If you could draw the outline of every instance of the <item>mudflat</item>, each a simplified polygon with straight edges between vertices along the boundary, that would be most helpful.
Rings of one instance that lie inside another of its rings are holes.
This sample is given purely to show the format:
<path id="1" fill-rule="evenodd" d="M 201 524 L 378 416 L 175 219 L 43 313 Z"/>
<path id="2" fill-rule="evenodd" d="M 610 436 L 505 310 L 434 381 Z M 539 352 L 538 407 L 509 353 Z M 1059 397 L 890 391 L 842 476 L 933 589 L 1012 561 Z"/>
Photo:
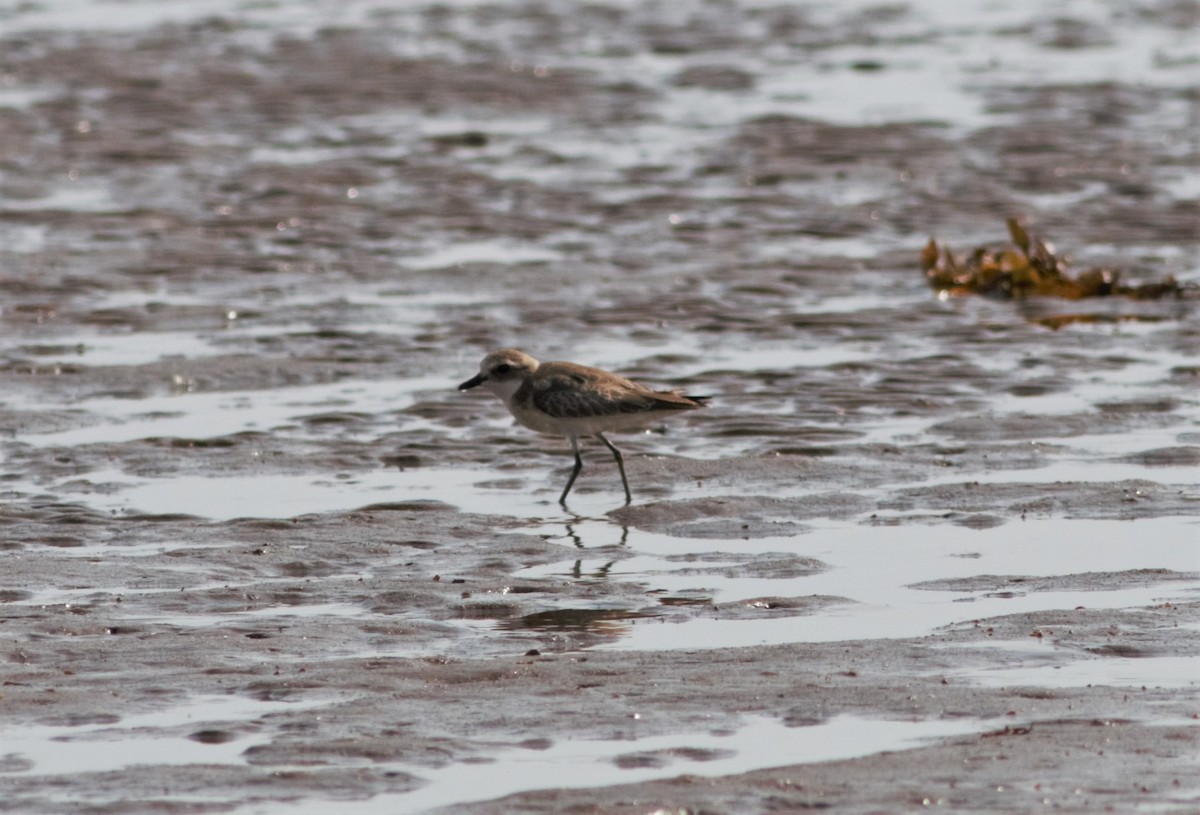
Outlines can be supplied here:
<path id="1" fill-rule="evenodd" d="M 1195 299 L 952 297 L 929 290 L 919 256 L 930 236 L 960 252 L 1005 238 L 1004 219 L 1017 216 L 1080 266 L 1120 269 L 1123 279 L 1200 281 L 1200 165 L 1196 3 L 1078 5 L 1066 17 L 1039 4 L 798 5 L 789 3 L 389 4 L 96 3 L 55 1 L 14 7 L 0 22 L 0 813 L 765 812 L 823 809 L 839 812 L 1196 812 L 1200 798 L 1200 326 Z M 572 460 L 567 443 L 518 428 L 495 399 L 454 390 L 488 350 L 505 346 L 610 369 L 650 385 L 712 396 L 709 409 L 644 434 L 618 436 L 635 501 L 627 508 L 609 452 L 593 447 L 565 509 L 556 502 Z"/>

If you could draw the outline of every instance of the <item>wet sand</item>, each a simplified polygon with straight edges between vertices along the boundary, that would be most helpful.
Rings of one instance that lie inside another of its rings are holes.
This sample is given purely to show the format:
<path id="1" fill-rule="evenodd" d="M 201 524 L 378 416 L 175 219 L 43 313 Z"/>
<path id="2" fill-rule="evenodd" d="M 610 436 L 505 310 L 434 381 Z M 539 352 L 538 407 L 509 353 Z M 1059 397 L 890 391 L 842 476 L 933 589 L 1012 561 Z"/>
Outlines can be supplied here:
<path id="1" fill-rule="evenodd" d="M 0 29 L 0 525 L 0 812 L 769 812 L 773 811 L 1194 812 L 1200 805 L 1200 323 L 1196 301 L 938 299 L 922 281 L 917 256 L 930 234 L 962 251 L 1004 238 L 1004 218 L 1018 214 L 1081 266 L 1119 266 L 1128 279 L 1200 281 L 1200 117 L 1194 4 L 970 8 L 715 3 L 587 5 L 287 5 L 52 2 L 9 10 Z M 518 429 L 495 399 L 453 391 L 488 349 L 512 345 L 713 397 L 710 409 L 647 433 L 620 437 L 635 501 L 625 508 L 607 450 L 591 447 L 568 509 L 555 503 L 571 464 L 567 443 Z"/>

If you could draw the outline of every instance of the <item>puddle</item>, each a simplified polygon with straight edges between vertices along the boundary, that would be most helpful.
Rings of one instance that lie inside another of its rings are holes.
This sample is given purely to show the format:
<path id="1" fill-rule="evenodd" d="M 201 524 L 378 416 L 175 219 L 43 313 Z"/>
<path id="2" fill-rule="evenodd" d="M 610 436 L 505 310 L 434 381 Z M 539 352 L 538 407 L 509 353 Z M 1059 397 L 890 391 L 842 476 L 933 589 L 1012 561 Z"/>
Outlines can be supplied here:
<path id="1" fill-rule="evenodd" d="M 1044 665 L 977 671 L 954 675 L 958 678 L 985 687 L 1015 687 L 1064 688 L 1105 685 L 1106 686 L 1200 690 L 1200 657 L 1142 657 L 1121 659 L 1110 658 L 1078 660 L 1066 664 Z"/>
<path id="2" fill-rule="evenodd" d="M 419 812 L 533 790 L 605 786 L 687 775 L 709 777 L 744 773 L 772 767 L 833 761 L 881 752 L 912 749 L 930 741 L 969 734 L 986 728 L 978 721 L 900 721 L 874 720 L 845 715 L 808 727 L 789 727 L 771 718 L 747 717 L 736 731 L 638 738 L 636 721 L 628 725 L 629 735 L 617 741 L 565 739 L 538 750 L 498 749 L 482 762 L 456 764 L 434 772 L 414 770 L 428 782 L 417 791 L 400 796 L 386 795 L 356 804 L 355 813 Z M 245 815 L 270 812 L 297 815 L 328 812 L 329 802 L 314 801 L 267 809 L 251 805 L 234 810 Z M 621 758 L 635 754 L 661 756 L 661 766 L 623 768 Z"/>
<path id="3" fill-rule="evenodd" d="M 0 212 L 24 212 L 44 210 L 58 210 L 101 213 L 120 209 L 107 186 L 102 184 L 77 182 L 67 186 L 60 187 L 47 196 L 19 201 L 5 200 L 0 206 Z"/>
<path id="4" fill-rule="evenodd" d="M 66 30 L 106 30 L 139 29 L 167 23 L 181 23 L 231 11 L 241 5 L 237 0 L 201 0 L 195 3 L 158 3 L 144 0 L 122 4 L 121 14 L 113 14 L 110 6 L 102 0 L 53 0 L 33 7 L 27 7 L 12 15 L 6 22 L 13 30 L 55 28 Z"/>
<path id="5" fill-rule="evenodd" d="M 950 600 L 887 606 L 874 602 L 863 607 L 857 605 L 835 606 L 824 612 L 807 616 L 748 621 L 736 620 L 692 620 L 668 625 L 659 622 L 631 626 L 624 637 L 602 647 L 636 651 L 656 651 L 664 649 L 698 650 L 807 642 L 835 642 L 885 638 L 900 639 L 924 636 L 942 627 L 1002 615 L 1084 607 L 1092 609 L 1119 609 L 1153 605 L 1176 599 L 1191 599 L 1200 588 L 1199 581 L 1179 586 L 1104 592 L 1049 592 L 1017 598 L 969 598 L 970 604 L 965 607 Z"/>
<path id="6" fill-rule="evenodd" d="M 985 476 L 973 480 L 985 489 L 988 484 L 997 485 L 1007 483 L 1052 484 L 1074 482 L 1083 484 L 1143 480 L 1159 484 L 1192 486 L 1200 485 L 1200 472 L 1192 465 L 1176 466 L 1149 464 L 1126 463 L 1089 459 L 1073 459 L 1062 457 L 1048 461 L 1045 465 L 1032 469 L 1015 470 L 1011 469 L 988 471 Z M 957 477 L 933 478 L 921 483 L 927 486 L 963 483 L 959 473 Z M 1114 441 L 1120 445 L 1119 434 L 1113 434 L 1119 438 Z M 1076 442 L 1074 438 L 1063 441 Z"/>
<path id="7" fill-rule="evenodd" d="M 202 329 L 116 331 L 96 328 L 85 332 L 66 333 L 49 324 L 22 344 L 6 350 L 8 355 L 44 369 L 54 365 L 105 367 L 146 365 L 166 359 L 195 360 L 226 354 L 253 353 L 256 342 L 325 331 L 326 326 L 316 321 L 293 319 L 274 320 L 256 311 L 264 306 L 261 295 L 230 290 L 210 299 L 175 293 L 134 291 L 107 294 L 92 305 L 93 313 L 111 309 L 125 309 L 149 316 L 174 309 L 188 312 L 190 323 L 201 323 Z M 474 304 L 477 299 L 455 292 L 415 292 L 387 287 L 344 287 L 334 292 L 311 287 L 302 292 L 274 293 L 269 298 L 269 311 L 287 314 L 327 307 L 358 310 L 361 314 L 353 330 L 364 337 L 373 334 L 407 338 L 442 319 L 445 310 Z M 249 319 L 240 309 L 251 309 Z"/>
<path id="8" fill-rule="evenodd" d="M 183 548 L 190 550 L 223 548 L 226 544 L 222 543 L 203 543 L 192 541 L 173 541 L 165 540 L 148 543 L 115 545 L 111 542 L 74 545 L 62 548 L 59 556 L 73 558 L 152 558 L 177 551 Z"/>
<path id="9" fill-rule="evenodd" d="M 131 615 L 126 619 L 135 623 L 155 623 L 180 628 L 224 627 L 251 624 L 275 623 L 287 624 L 287 618 L 313 618 L 328 617 L 359 618 L 364 614 L 361 605 L 338 603 L 317 603 L 308 605 L 279 605 L 215 615 L 192 613 L 185 615 Z"/>
<path id="10" fill-rule="evenodd" d="M 141 765 L 243 764 L 242 753 L 250 746 L 268 741 L 268 737 L 256 733 L 253 723 L 264 716 L 286 710 L 294 711 L 316 706 L 321 703 L 303 702 L 260 701 L 230 696 L 192 697 L 184 704 L 149 713 L 124 716 L 112 723 L 73 726 L 27 725 L 17 728 L 0 728 L 0 742 L 10 762 L 15 758 L 25 766 L 24 772 L 36 772 L 40 777 L 70 773 L 107 773 Z M 231 737 L 227 740 L 197 740 L 190 737 L 198 731 L 219 729 Z"/>
<path id="11" fill-rule="evenodd" d="M 603 513 L 620 507 L 619 480 L 611 491 L 601 479 L 571 498 L 570 511 L 563 511 L 556 499 L 569 450 L 562 456 L 547 456 L 516 477 L 533 482 L 535 490 L 489 470 L 465 468 L 384 469 L 324 474 L 273 474 L 214 476 L 179 475 L 168 478 L 143 478 L 112 470 L 87 473 L 84 481 L 73 475 L 56 488 L 99 510 L 148 514 L 185 514 L 215 520 L 249 517 L 282 518 L 311 513 L 347 511 L 374 504 L 413 501 L 438 501 L 471 512 L 529 519 L 580 518 L 576 513 Z M 48 441 L 50 437 L 106 442 L 113 433 L 133 439 L 160 436 L 203 439 L 211 429 L 223 428 L 221 435 L 262 428 L 269 411 L 240 408 L 237 400 L 223 397 L 199 400 L 227 412 L 212 419 L 199 411 L 191 415 L 24 438 Z M 1195 467 L 1059 460 L 1033 470 L 996 470 L 975 481 L 982 490 L 989 484 L 1052 484 L 1064 482 L 1094 483 L 1098 480 L 1149 479 L 1168 484 L 1189 484 L 1197 478 Z M 11 495 L 44 493 L 48 487 L 9 479 L 5 490 Z M 963 484 L 961 472 L 920 482 L 923 488 Z M 680 501 L 705 495 L 701 488 L 694 486 L 678 488 L 672 496 Z M 298 402 L 288 401 L 275 404 L 278 422 L 285 423 L 284 413 L 302 410 Z M 777 490 L 779 498 L 802 497 L 810 490 L 801 484 Z M 608 462 L 592 459 L 589 468 L 597 480 L 607 476 Z M 725 492 L 729 495 L 760 495 L 761 487 L 754 486 Z M 592 534 L 576 533 L 579 546 L 594 546 Z M 877 517 L 904 518 L 882 511 Z"/>
<path id="12" fill-rule="evenodd" d="M 478 513 L 527 517 L 547 512 L 557 505 L 548 497 L 542 501 L 519 491 L 479 487 L 479 483 L 493 477 L 490 472 L 470 469 L 432 470 L 418 468 L 407 470 L 386 469 L 328 475 L 284 475 L 268 473 L 242 476 L 176 476 L 158 479 L 137 478 L 114 470 L 88 474 L 88 482 L 104 490 L 77 494 L 91 506 L 104 511 L 154 515 L 184 514 L 212 520 L 243 518 L 287 518 L 314 513 L 347 511 L 372 505 L 416 501 L 439 501 Z M 12 490 L 39 493 L 41 488 L 10 483 Z"/>
<path id="13" fill-rule="evenodd" d="M 118 472 L 96 473 L 90 479 L 96 483 L 124 485 L 118 493 L 92 497 L 91 503 L 99 509 L 156 514 L 181 513 L 216 520 L 253 517 L 266 518 L 285 518 L 312 513 L 343 511 L 373 504 L 417 500 L 437 500 L 450 494 L 458 494 L 480 476 L 472 471 L 440 471 L 435 479 L 421 469 L 403 472 L 382 470 L 363 474 L 346 474 L 343 478 L 306 475 L 262 475 L 220 478 L 197 476 L 179 476 L 167 479 L 132 479 Z"/>
<path id="14" fill-rule="evenodd" d="M 650 591 L 711 597 L 714 603 L 731 603 L 761 597 L 824 596 L 846 598 L 847 603 L 779 619 L 729 620 L 701 619 L 669 624 L 658 621 L 629 625 L 623 637 L 603 647 L 635 650 L 727 648 L 756 644 L 918 637 L 947 626 L 993 616 L 1072 608 L 1129 608 L 1196 596 L 1200 580 L 1168 581 L 1146 587 L 1106 589 L 1081 585 L 1077 590 L 1026 591 L 1019 582 L 998 598 L 990 588 L 973 591 L 931 591 L 916 584 L 986 575 L 1028 577 L 1159 569 L 1186 574 L 1200 572 L 1200 539 L 1195 518 L 1178 517 L 1122 522 L 1035 518 L 977 531 L 954 526 L 862 526 L 813 521 L 808 532 L 792 537 L 732 541 L 673 537 L 631 530 L 622 545 L 630 554 L 610 566 L 606 559 L 570 559 L 518 572 L 517 577 L 568 577 L 577 574 L 641 583 Z M 738 565 L 733 560 L 696 563 L 668 559 L 707 553 L 742 555 L 783 553 L 811 558 L 829 566 L 827 571 L 793 578 L 771 579 L 687 573 L 695 564 L 715 569 Z M 563 542 L 591 540 L 610 547 L 615 533 L 601 522 L 575 523 Z M 544 531 L 556 528 L 549 524 L 533 528 Z"/>
<path id="15" fill-rule="evenodd" d="M 294 422 L 299 416 L 331 408 L 348 408 L 358 412 L 386 412 L 400 409 L 409 404 L 423 391 L 447 389 L 447 381 L 439 377 L 401 379 L 391 382 L 352 382 L 246 391 L 183 393 L 134 399 L 112 398 L 84 399 L 62 405 L 78 411 L 86 411 L 101 422 L 96 425 L 60 432 L 19 435 L 20 441 L 40 446 L 62 446 L 129 441 L 154 437 L 175 437 L 189 439 L 204 439 L 250 431 L 268 431 Z"/>
<path id="16" fill-rule="evenodd" d="M 427 255 L 404 258 L 404 264 L 415 269 L 434 269 L 474 263 L 505 264 L 530 263 L 550 263 L 562 261 L 561 253 L 535 247 L 497 241 L 458 244 Z"/>
<path id="17" fill-rule="evenodd" d="M 143 332 L 118 335 L 86 335 L 56 336 L 49 350 L 39 350 L 30 356 L 30 361 L 39 366 L 70 364 L 82 364 L 97 366 L 141 365 L 169 358 L 192 359 L 215 355 L 221 352 L 220 348 L 211 344 L 205 337 L 192 334 L 158 332 L 151 339 Z M 15 355 L 26 349 L 16 349 Z"/>

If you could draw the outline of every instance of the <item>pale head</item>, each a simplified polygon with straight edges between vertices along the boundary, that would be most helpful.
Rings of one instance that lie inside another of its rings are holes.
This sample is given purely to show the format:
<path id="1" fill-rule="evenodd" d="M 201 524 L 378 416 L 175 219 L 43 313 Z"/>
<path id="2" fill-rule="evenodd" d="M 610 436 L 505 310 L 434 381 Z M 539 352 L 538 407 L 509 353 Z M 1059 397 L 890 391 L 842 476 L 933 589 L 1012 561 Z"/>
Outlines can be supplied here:
<path id="1" fill-rule="evenodd" d="M 536 371 L 539 365 L 539 361 L 517 349 L 502 349 L 488 354 L 481 362 L 479 374 L 458 386 L 459 391 L 482 386 L 499 397 L 507 403 L 528 377 Z"/>

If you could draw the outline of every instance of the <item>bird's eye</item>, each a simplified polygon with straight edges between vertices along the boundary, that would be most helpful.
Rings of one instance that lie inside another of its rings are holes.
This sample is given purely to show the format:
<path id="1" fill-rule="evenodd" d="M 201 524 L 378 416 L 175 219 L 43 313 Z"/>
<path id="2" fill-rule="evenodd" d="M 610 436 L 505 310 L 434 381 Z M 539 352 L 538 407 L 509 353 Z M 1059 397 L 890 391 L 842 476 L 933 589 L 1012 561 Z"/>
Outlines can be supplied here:
<path id="1" fill-rule="evenodd" d="M 497 366 L 494 370 L 494 372 L 501 375 L 506 374 L 514 368 L 510 365 L 505 363 Z"/>

